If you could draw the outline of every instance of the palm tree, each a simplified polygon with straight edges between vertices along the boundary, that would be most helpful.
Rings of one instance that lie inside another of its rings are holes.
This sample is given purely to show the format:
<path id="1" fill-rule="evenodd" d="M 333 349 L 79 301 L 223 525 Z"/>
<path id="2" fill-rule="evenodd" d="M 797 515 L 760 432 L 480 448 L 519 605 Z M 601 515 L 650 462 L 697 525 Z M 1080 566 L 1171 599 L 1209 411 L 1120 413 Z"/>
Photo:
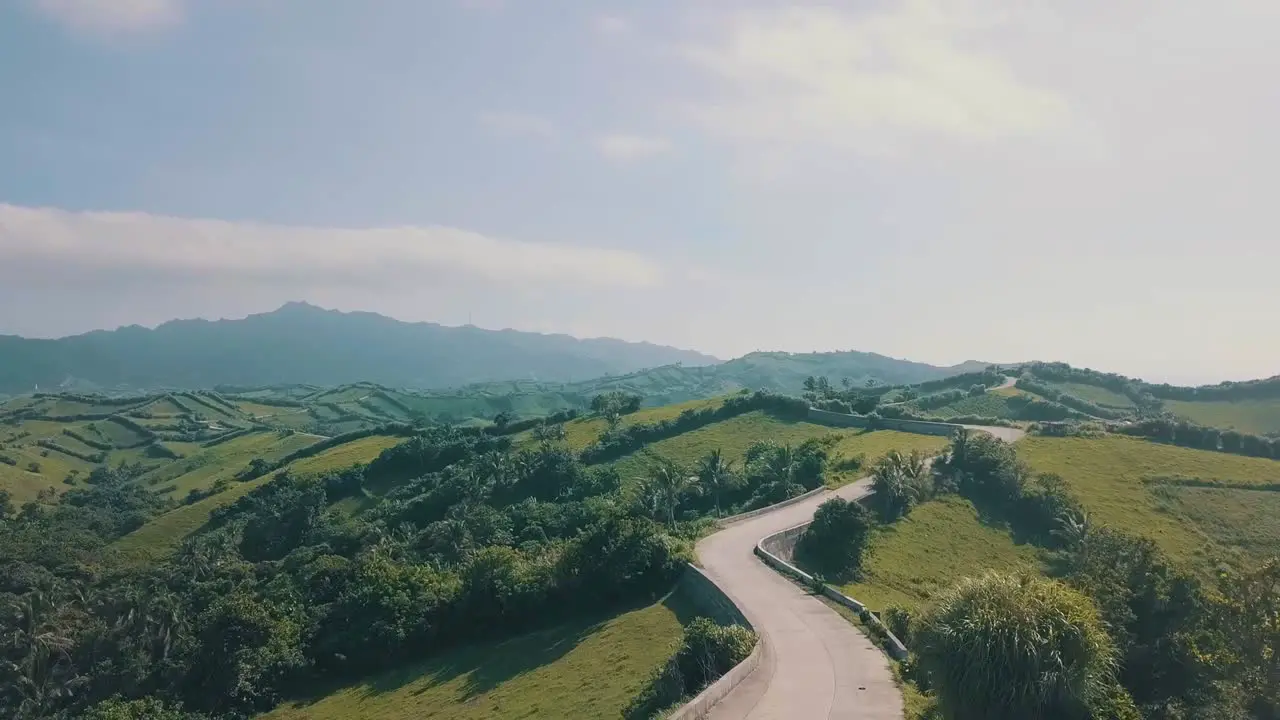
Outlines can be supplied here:
<path id="1" fill-rule="evenodd" d="M 1067 549 L 1074 550 L 1080 548 L 1088 538 L 1091 528 L 1088 513 L 1065 510 L 1056 520 L 1057 527 L 1051 531 L 1051 535 L 1058 538 Z"/>
<path id="2" fill-rule="evenodd" d="M 31 591 L 10 606 L 17 621 L 4 641 L 6 645 L 16 652 L 18 661 L 0 660 L 0 674 L 22 697 L 18 710 L 18 717 L 44 717 L 52 713 L 61 699 L 70 696 L 79 683 L 69 653 L 73 641 L 58 632 L 57 624 L 52 617 L 53 605 L 42 591 Z"/>
<path id="3" fill-rule="evenodd" d="M 655 456 L 654 463 L 650 465 L 645 482 L 646 491 L 653 497 L 658 508 L 664 511 L 669 525 L 675 525 L 675 514 L 684 495 L 696 486 L 698 478 L 690 476 L 679 464 L 667 458 Z"/>
<path id="4" fill-rule="evenodd" d="M 721 492 L 730 489 L 737 484 L 738 477 L 733 473 L 733 462 L 725 460 L 720 449 L 715 449 L 701 460 L 697 473 L 702 484 L 713 492 L 715 501 L 716 518 L 721 517 Z"/>

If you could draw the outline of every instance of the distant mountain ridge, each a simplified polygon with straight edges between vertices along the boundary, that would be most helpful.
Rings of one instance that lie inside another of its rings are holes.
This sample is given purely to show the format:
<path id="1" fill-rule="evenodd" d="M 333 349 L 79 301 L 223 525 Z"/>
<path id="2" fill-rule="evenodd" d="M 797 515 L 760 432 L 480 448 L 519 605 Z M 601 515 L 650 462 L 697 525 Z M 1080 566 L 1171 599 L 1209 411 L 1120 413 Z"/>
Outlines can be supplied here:
<path id="1" fill-rule="evenodd" d="M 521 378 L 549 382 L 570 382 L 673 364 L 702 365 L 719 362 L 717 358 L 693 351 L 607 338 L 581 340 L 570 336 L 404 322 L 373 313 L 326 310 L 306 303 L 291 302 L 274 311 L 235 320 L 174 320 L 151 329 L 135 325 L 52 340 L 0 336 L 0 392 L 16 393 L 64 387 L 86 390 L 206 388 L 218 385 L 267 385 L 301 383 L 327 386 L 366 381 L 392 386 L 430 389 Z"/>

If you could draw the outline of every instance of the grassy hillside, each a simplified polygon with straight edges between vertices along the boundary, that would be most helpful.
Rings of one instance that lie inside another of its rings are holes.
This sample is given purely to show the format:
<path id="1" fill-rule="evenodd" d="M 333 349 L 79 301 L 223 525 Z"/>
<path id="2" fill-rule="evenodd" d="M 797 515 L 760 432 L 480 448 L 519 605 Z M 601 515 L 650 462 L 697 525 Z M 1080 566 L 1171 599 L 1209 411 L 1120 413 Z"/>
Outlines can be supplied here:
<path id="1" fill-rule="evenodd" d="M 191 504 L 178 507 L 157 517 L 114 543 L 114 549 L 134 562 L 154 561 L 167 555 L 180 545 L 183 539 L 207 523 L 214 509 L 228 505 L 271 480 L 276 472 L 245 482 L 234 482 L 224 491 Z M 400 437 L 372 436 L 328 449 L 311 457 L 299 459 L 283 468 L 298 474 L 318 474 L 373 460 L 384 449 L 403 441 Z M 247 462 L 241 464 L 242 454 L 238 451 L 228 455 L 221 455 L 225 462 L 201 467 L 195 470 L 205 487 L 217 479 L 243 470 Z M 279 443 L 271 447 L 271 454 L 279 458 L 289 453 L 283 449 L 293 443 Z M 247 436 L 244 447 L 265 441 L 261 436 Z M 295 435 L 302 447 L 315 441 L 314 437 Z"/>
<path id="2" fill-rule="evenodd" d="M 1261 435 L 1280 435 L 1280 398 L 1228 401 L 1188 401 L 1168 400 L 1164 401 L 1165 408 L 1177 416 L 1204 425 L 1222 428 L 1232 428 L 1242 432 Z"/>
<path id="3" fill-rule="evenodd" d="M 1221 554 L 1243 553 L 1267 555 L 1280 553 L 1280 545 L 1259 546 L 1257 542 L 1241 545 L 1237 536 L 1258 519 L 1258 504 L 1274 502 L 1262 486 L 1280 483 L 1280 462 L 1170 446 L 1126 437 L 1109 436 L 1098 438 L 1027 438 L 1018 444 L 1018 455 L 1036 471 L 1060 474 L 1084 504 L 1094 521 L 1153 539 L 1171 557 L 1192 567 L 1208 568 Z M 1219 483 L 1230 487 L 1207 493 L 1180 489 L 1195 481 Z M 1276 531 L 1269 527 L 1256 529 L 1264 538 Z M 1203 507 L 1193 500 L 1213 501 L 1210 508 Z"/>
<path id="4" fill-rule="evenodd" d="M 1090 521 L 1153 539 L 1172 559 L 1202 573 L 1209 573 L 1219 560 L 1268 558 L 1280 553 L 1280 462 L 1182 448 L 1118 436 L 1093 438 L 1028 437 L 1016 445 L 1018 456 L 1036 472 L 1059 473 L 1090 514 Z M 927 605 L 930 598 L 963 577 L 981 575 L 985 570 L 1044 572 L 1044 553 L 1030 544 L 1017 544 L 1004 523 L 985 520 L 968 500 L 951 494 L 917 507 L 908 517 L 878 529 L 870 542 L 863 579 L 844 587 L 844 592 L 879 610 L 892 603 L 912 608 Z"/>
<path id="5" fill-rule="evenodd" d="M 159 467 L 140 478 L 143 482 L 161 488 L 173 486 L 170 495 L 176 499 L 184 498 L 191 490 L 205 490 L 221 479 L 233 480 L 236 474 L 244 470 L 253 459 L 260 458 L 269 461 L 277 460 L 295 451 L 318 441 L 319 437 L 299 433 L 283 436 L 275 432 L 262 432 L 248 435 L 208 448 L 202 448 L 199 452 L 176 462 Z"/>
<path id="6" fill-rule="evenodd" d="M 766 440 L 781 444 L 799 445 L 807 440 L 832 436 L 840 439 L 839 450 L 847 455 L 868 454 L 873 459 L 893 448 L 903 450 L 936 448 L 944 444 L 939 438 L 886 431 L 867 433 L 857 430 L 833 428 L 808 422 L 780 419 L 761 411 L 755 411 L 696 429 L 680 435 L 649 444 L 643 450 L 620 458 L 614 464 L 625 483 L 644 475 L 650 462 L 649 453 L 658 454 L 689 467 L 713 450 L 720 449 L 726 458 L 733 459 L 741 466 L 742 457 L 753 443 Z"/>
<path id="7" fill-rule="evenodd" d="M 934 595 L 950 587 L 961 578 L 979 576 L 986 570 L 1039 572 L 1043 567 L 1039 551 L 1031 545 L 1017 545 L 1005 527 L 985 524 L 971 502 L 958 496 L 946 496 L 916 507 L 907 518 L 877 530 L 870 543 L 862 581 L 844 586 L 842 591 L 878 611 L 890 605 L 917 608 L 927 604 Z"/>
<path id="8" fill-rule="evenodd" d="M 681 620 L 671 602 L 662 602 L 607 618 L 588 619 L 497 643 L 468 647 L 337 690 L 318 699 L 289 703 L 264 716 L 268 720 L 335 720 L 360 719 L 399 720 L 478 720 L 485 718 L 595 719 L 619 717 L 653 672 L 666 660 L 681 637 Z"/>

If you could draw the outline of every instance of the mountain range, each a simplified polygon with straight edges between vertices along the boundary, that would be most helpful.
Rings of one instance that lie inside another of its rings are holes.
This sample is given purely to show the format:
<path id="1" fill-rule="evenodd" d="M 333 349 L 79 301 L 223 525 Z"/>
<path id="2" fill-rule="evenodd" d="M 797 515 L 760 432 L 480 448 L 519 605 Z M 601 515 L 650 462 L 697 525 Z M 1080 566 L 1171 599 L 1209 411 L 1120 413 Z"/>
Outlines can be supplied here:
<path id="1" fill-rule="evenodd" d="M 327 386 L 364 381 L 400 388 L 441 389 L 496 382 L 493 392 L 513 381 L 554 384 L 631 385 L 630 381 L 600 383 L 600 379 L 621 376 L 634 380 L 639 370 L 688 377 L 700 385 L 796 390 L 806 375 L 825 375 L 860 382 L 915 383 L 981 368 L 986 363 L 972 362 L 950 367 L 939 367 L 860 352 L 794 354 L 757 352 L 728 362 L 694 351 L 607 338 L 579 339 L 570 336 L 404 322 L 373 313 L 328 310 L 295 301 L 273 311 L 234 320 L 175 320 L 151 329 L 135 325 L 49 340 L 0 335 L 0 393 L 17 394 L 37 389 L 120 392 L 144 390 L 304 384 Z"/>

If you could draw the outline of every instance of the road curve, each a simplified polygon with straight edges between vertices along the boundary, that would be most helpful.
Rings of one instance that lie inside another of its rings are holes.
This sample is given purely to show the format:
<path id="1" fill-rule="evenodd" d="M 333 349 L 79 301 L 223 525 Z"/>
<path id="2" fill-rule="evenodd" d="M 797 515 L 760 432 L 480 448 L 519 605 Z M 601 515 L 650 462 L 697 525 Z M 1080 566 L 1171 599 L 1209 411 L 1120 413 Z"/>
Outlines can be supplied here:
<path id="1" fill-rule="evenodd" d="M 759 561 L 752 553 L 757 542 L 765 536 L 809 521 L 819 505 L 835 496 L 852 500 L 870 493 L 870 480 L 864 479 L 831 492 L 823 492 L 792 505 L 732 523 L 698 543 L 696 551 L 703 570 L 739 608 L 760 635 L 762 654 L 759 666 L 706 715 L 713 720 L 795 720 L 824 718 L 870 720 L 902 720 L 903 702 L 884 653 L 865 636 L 832 609 Z M 973 427 L 1010 442 L 1023 434 L 1017 429 Z"/>

